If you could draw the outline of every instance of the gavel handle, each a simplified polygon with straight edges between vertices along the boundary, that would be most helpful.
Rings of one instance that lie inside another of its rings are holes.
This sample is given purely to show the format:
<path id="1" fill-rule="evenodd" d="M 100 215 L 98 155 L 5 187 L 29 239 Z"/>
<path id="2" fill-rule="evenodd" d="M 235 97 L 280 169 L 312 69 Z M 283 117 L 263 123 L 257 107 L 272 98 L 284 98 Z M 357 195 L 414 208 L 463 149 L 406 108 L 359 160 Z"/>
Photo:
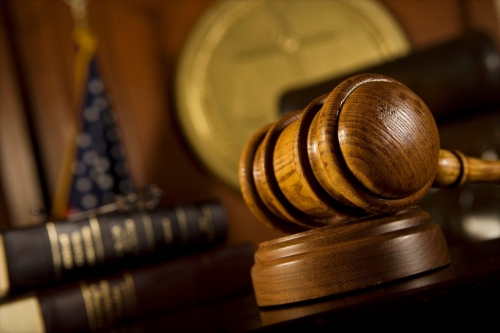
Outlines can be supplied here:
<path id="1" fill-rule="evenodd" d="M 491 161 L 465 156 L 462 152 L 456 151 L 440 150 L 437 172 L 435 179 L 432 186 L 438 188 L 460 186 L 466 183 L 471 183 L 500 182 L 500 161 Z"/>

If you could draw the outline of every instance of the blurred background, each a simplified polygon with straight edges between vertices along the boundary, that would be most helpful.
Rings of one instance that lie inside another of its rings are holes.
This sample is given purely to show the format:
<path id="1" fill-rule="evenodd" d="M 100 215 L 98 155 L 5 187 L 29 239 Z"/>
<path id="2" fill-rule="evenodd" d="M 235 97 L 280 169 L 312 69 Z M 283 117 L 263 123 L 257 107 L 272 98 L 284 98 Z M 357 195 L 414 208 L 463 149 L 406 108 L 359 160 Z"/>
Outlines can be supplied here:
<path id="1" fill-rule="evenodd" d="M 180 63 L 197 51 L 192 46 L 213 24 L 207 16 L 215 17 L 214 8 L 220 8 L 222 0 L 92 0 L 87 4 L 89 28 L 98 40 L 97 53 L 101 70 L 117 120 L 133 181 L 139 187 L 154 183 L 164 191 L 160 205 L 170 205 L 218 198 L 225 205 L 230 222 L 229 243 L 249 241 L 255 244 L 281 236 L 281 232 L 269 229 L 259 223 L 247 208 L 237 187 L 226 177 L 209 165 L 190 140 L 191 133 L 181 112 L 187 112 L 178 95 L 179 85 L 190 86 L 178 76 Z M 64 0 L 2 0 L 0 4 L 0 228 L 39 224 L 44 217 L 33 213 L 33 206 L 49 212 L 53 202 L 63 159 L 67 133 L 72 115 L 75 50 L 73 35 L 74 22 L 70 8 Z M 495 49 L 500 42 L 500 0 L 373 0 L 392 16 L 403 41 L 402 51 L 383 60 L 389 61 L 457 38 L 472 30 L 480 30 L 490 37 Z M 431 191 L 422 203 L 436 221 L 453 234 L 448 240 L 466 238 L 478 240 L 500 237 L 500 189 L 495 185 L 472 185 L 462 189 Z M 466 111 L 455 114 L 449 110 L 439 121 L 442 148 L 460 150 L 469 155 L 497 159 L 500 153 L 500 105 L 496 104 L 497 86 L 499 60 L 493 56 L 485 66 L 491 71 L 486 86 L 493 87 L 486 104 L 478 92 L 477 108 L 468 105 Z M 275 38 L 277 44 L 282 43 L 292 53 L 301 47 L 296 40 Z M 258 83 L 260 72 L 250 72 L 247 84 Z M 336 73 L 344 75 L 362 68 L 349 65 Z M 323 74 L 319 64 L 314 69 L 323 80 L 334 72 Z M 442 78 L 453 92 L 453 84 L 462 84 L 449 78 Z M 298 26 L 300 15 L 289 17 L 293 26 Z M 260 99 L 250 88 L 247 99 Z M 454 95 L 436 97 L 454 101 Z M 341 31 L 345 38 L 350 39 L 350 31 Z M 314 80 L 309 78 L 303 83 L 314 84 Z M 281 112 L 277 103 L 274 116 Z M 254 19 L 253 24 L 259 25 L 259 19 Z M 224 67 L 213 67 L 217 70 L 224 71 Z M 225 29 L 232 30 L 229 22 Z M 282 96 L 272 96 L 276 101 Z"/>

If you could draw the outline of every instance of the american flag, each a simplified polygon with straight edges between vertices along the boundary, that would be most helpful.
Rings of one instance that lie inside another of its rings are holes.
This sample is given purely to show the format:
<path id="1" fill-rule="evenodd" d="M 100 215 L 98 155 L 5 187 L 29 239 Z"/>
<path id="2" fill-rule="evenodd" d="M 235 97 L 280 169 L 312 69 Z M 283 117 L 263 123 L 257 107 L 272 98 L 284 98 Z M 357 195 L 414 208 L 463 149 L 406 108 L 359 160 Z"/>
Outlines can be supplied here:
<path id="1" fill-rule="evenodd" d="M 131 180 L 125 157 L 124 149 L 121 143 L 120 132 L 102 79 L 100 75 L 95 57 L 93 57 L 89 64 L 80 122 L 80 129 L 76 137 L 76 159 L 72 167 L 73 176 L 68 199 L 68 205 L 66 215 L 97 208 L 115 201 L 117 195 L 125 195 L 134 192 L 134 186 Z"/>
<path id="2" fill-rule="evenodd" d="M 105 85 L 101 77 L 96 57 L 97 41 L 90 31 L 87 20 L 87 0 L 66 0 L 71 9 L 75 24 L 74 36 L 77 48 L 77 52 L 75 60 L 75 77 L 74 94 L 75 108 L 71 118 L 67 139 L 55 195 L 50 215 L 52 219 L 66 218 L 77 213 L 98 209 L 103 206 L 114 203 L 134 192 L 134 186 L 131 179 L 125 157 L 124 149 L 121 143 L 120 132 L 107 94 Z"/>

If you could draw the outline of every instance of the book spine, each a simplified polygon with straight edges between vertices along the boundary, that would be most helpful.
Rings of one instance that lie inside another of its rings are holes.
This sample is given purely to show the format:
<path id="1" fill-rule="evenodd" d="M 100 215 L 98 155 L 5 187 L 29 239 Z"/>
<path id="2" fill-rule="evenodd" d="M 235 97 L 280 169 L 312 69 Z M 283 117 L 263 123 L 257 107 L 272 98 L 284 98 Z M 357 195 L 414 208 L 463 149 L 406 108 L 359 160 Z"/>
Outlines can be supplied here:
<path id="1" fill-rule="evenodd" d="M 0 284 L 3 288 L 3 295 L 52 283 L 63 279 L 68 280 L 92 274 L 98 268 L 101 274 L 106 269 L 119 269 L 120 264 L 131 265 L 135 261 L 173 256 L 212 246 L 223 241 L 227 233 L 227 219 L 222 205 L 217 202 L 207 202 L 200 204 L 181 205 L 172 208 L 147 211 L 136 211 L 128 214 L 116 213 L 97 216 L 75 222 L 49 222 L 40 226 L 5 230 L 0 236 L 0 248 L 0 257 L 4 257 L 4 267 L 0 267 L 0 279 L 9 280 Z"/>
<path id="2" fill-rule="evenodd" d="M 376 73 L 391 77 L 406 85 L 420 97 L 431 111 L 438 124 L 452 120 L 458 117 L 472 114 L 497 108 L 500 103 L 500 70 L 498 66 L 490 66 L 488 59 L 496 59 L 499 55 L 495 41 L 489 34 L 476 30 L 471 30 L 456 38 L 442 43 L 438 43 L 427 48 L 416 50 L 408 55 L 397 59 L 335 77 L 310 85 L 294 88 L 284 93 L 281 97 L 279 103 L 279 108 L 282 114 L 297 110 L 301 110 L 317 97 L 330 92 L 343 81 L 357 74 L 366 73 Z"/>
<path id="3" fill-rule="evenodd" d="M 27 316 L 46 332 L 77 332 L 100 331 L 113 328 L 145 318 L 208 303 L 249 292 L 252 290 L 250 272 L 253 261 L 254 250 L 249 244 L 242 245 L 222 246 L 207 251 L 149 265 L 100 278 L 71 283 L 40 291 L 17 302 L 29 303 L 31 308 L 21 309 L 11 302 L 0 304 L 0 319 L 9 315 L 10 320 L 3 325 L 11 325 L 2 329 L 23 326 L 23 316 Z"/>

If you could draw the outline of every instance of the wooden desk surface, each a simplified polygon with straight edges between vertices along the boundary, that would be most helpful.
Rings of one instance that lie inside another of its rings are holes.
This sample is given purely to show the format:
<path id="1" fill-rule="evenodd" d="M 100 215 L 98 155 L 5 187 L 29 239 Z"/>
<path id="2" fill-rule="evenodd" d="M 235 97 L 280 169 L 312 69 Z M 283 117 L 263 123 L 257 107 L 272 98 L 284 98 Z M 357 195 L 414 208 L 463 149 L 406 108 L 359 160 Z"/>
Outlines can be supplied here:
<path id="1" fill-rule="evenodd" d="M 416 325 L 446 324 L 447 327 L 468 323 L 479 324 L 492 321 L 500 291 L 500 238 L 487 241 L 475 242 L 464 240 L 459 244 L 450 247 L 451 265 L 439 270 L 411 278 L 373 288 L 296 304 L 266 308 L 259 308 L 256 304 L 253 292 L 218 303 L 169 314 L 123 328 L 123 332 L 173 331 L 178 332 L 264 332 L 291 329 L 295 331 L 305 329 L 318 331 L 352 327 L 359 325 L 381 325 L 392 327 L 402 322 L 411 323 L 412 327 Z"/>

